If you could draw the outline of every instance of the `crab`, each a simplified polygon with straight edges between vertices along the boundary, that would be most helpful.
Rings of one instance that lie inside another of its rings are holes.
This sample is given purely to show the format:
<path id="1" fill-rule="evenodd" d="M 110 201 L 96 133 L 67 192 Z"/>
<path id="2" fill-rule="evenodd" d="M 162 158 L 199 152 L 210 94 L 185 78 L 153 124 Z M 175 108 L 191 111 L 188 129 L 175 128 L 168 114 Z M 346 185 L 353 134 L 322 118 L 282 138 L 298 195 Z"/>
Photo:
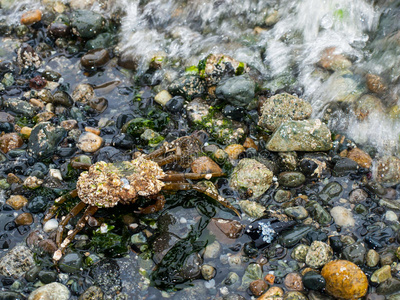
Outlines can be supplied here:
<path id="1" fill-rule="evenodd" d="M 53 259 L 56 263 L 61 259 L 67 247 L 78 233 L 83 229 L 90 218 L 96 213 L 99 208 L 109 208 L 120 204 L 133 204 L 140 196 L 155 200 L 155 204 L 139 209 L 138 213 L 150 214 L 162 210 L 166 201 L 164 197 L 160 192 L 164 190 L 175 191 L 192 189 L 207 195 L 233 211 L 240 217 L 239 213 L 230 203 L 211 188 L 201 182 L 194 184 L 188 181 L 224 176 L 224 173 L 211 173 L 207 174 L 189 173 L 165 173 L 161 167 L 177 161 L 182 167 L 187 167 L 194 158 L 195 152 L 199 152 L 203 143 L 202 132 L 197 132 L 189 136 L 182 137 L 170 143 L 166 143 L 149 155 L 134 153 L 134 160 L 111 163 L 100 161 L 90 166 L 75 163 L 74 168 L 89 169 L 81 173 L 77 182 L 76 189 L 58 198 L 44 217 L 43 224 L 51 219 L 56 213 L 61 204 L 70 198 L 79 197 L 81 201 L 60 221 L 56 234 L 56 243 L 58 248 L 53 255 Z M 86 209 L 74 229 L 69 232 L 67 236 L 63 241 L 63 232 L 70 219 L 79 214 L 86 206 Z"/>

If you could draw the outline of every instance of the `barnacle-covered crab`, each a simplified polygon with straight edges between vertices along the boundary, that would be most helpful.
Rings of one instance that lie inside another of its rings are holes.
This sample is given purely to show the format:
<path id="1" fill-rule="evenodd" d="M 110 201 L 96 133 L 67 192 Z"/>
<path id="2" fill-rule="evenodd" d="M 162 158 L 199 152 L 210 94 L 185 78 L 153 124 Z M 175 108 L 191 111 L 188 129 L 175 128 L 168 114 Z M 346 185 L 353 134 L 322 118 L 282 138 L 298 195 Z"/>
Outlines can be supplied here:
<path id="1" fill-rule="evenodd" d="M 159 193 L 163 190 L 179 191 L 193 189 L 213 198 L 224 206 L 232 210 L 239 216 L 239 212 L 225 199 L 205 185 L 193 184 L 187 180 L 209 179 L 215 177 L 223 176 L 223 173 L 200 174 L 196 173 L 179 173 L 167 174 L 160 167 L 173 162 L 177 162 L 184 166 L 189 166 L 195 155 L 192 151 L 200 151 L 202 143 L 199 131 L 192 135 L 180 138 L 170 143 L 166 143 L 159 149 L 148 155 L 137 153 L 132 161 L 126 161 L 111 163 L 100 161 L 90 166 L 74 165 L 78 168 L 88 169 L 88 171 L 82 172 L 77 182 L 76 189 L 55 200 L 55 204 L 51 207 L 45 216 L 43 222 L 45 223 L 53 217 L 61 204 L 70 198 L 78 196 L 81 201 L 63 218 L 58 227 L 56 237 L 56 243 L 59 249 L 53 254 L 53 259 L 56 263 L 62 256 L 66 248 L 78 232 L 84 228 L 89 218 L 94 215 L 99 208 L 115 207 L 118 203 L 127 204 L 133 204 L 139 196 L 147 197 L 155 200 L 155 204 L 142 209 L 138 212 L 147 214 L 159 211 L 164 207 L 165 197 Z M 84 214 L 79 220 L 74 230 L 71 230 L 66 238 L 62 240 L 65 227 L 71 219 L 82 211 L 86 207 Z"/>

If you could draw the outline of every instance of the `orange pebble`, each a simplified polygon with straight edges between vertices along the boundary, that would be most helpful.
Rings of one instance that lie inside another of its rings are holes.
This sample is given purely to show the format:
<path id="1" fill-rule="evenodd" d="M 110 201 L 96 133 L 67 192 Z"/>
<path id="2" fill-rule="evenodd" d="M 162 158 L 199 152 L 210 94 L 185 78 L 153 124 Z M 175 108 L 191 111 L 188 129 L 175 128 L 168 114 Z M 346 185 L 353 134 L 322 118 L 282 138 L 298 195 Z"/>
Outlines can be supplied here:
<path id="1" fill-rule="evenodd" d="M 21 23 L 25 25 L 31 25 L 40 21 L 41 20 L 42 14 L 40 10 L 33 10 L 24 13 L 21 18 Z"/>
<path id="2" fill-rule="evenodd" d="M 274 284 L 275 276 L 272 274 L 267 274 L 264 278 L 264 279 L 269 285 L 273 285 Z"/>
<path id="3" fill-rule="evenodd" d="M 99 136 L 100 136 L 101 131 L 99 131 L 101 130 L 93 127 L 85 127 L 85 131 L 93 133 Z"/>

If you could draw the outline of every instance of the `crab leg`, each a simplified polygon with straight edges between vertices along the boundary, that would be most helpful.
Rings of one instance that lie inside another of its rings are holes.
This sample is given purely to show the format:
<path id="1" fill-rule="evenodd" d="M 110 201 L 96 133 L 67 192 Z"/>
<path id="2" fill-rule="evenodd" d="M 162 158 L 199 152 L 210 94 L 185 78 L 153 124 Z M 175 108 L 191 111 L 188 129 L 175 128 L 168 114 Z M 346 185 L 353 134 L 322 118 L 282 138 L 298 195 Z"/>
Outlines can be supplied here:
<path id="1" fill-rule="evenodd" d="M 215 177 L 221 177 L 227 175 L 224 173 L 210 173 L 206 174 L 192 173 L 179 173 L 175 174 L 168 174 L 161 180 L 166 181 L 182 181 L 187 179 L 194 180 L 205 179 L 209 179 Z"/>
<path id="2" fill-rule="evenodd" d="M 157 212 L 163 209 L 166 202 L 165 198 L 163 195 L 159 194 L 150 198 L 155 198 L 156 200 L 155 204 L 149 206 L 144 208 L 139 208 L 139 209 L 138 213 L 145 214 L 149 214 Z"/>
<path id="3" fill-rule="evenodd" d="M 57 227 L 56 243 L 59 248 L 62 240 L 62 238 L 63 232 L 66 225 L 67 225 L 71 218 L 75 217 L 84 207 L 85 209 L 86 204 L 81 201 L 65 216 L 59 224 L 58 229 Z"/>
<path id="4" fill-rule="evenodd" d="M 194 185 L 190 183 L 166 183 L 164 187 L 163 186 L 163 190 L 172 190 L 176 191 L 181 190 L 190 190 L 192 189 L 204 194 L 212 198 L 218 202 L 225 207 L 230 209 L 236 213 L 239 217 L 240 218 L 241 216 L 237 209 L 232 206 L 228 201 L 217 193 L 216 193 L 209 188 L 198 185 Z"/>
<path id="5" fill-rule="evenodd" d="M 74 230 L 68 234 L 68 235 L 64 240 L 59 246 L 58 250 L 54 253 L 53 258 L 55 262 L 59 261 L 62 256 L 63 255 L 66 248 L 74 238 L 76 235 L 78 233 L 84 228 L 86 224 L 88 219 L 95 214 L 99 207 L 95 206 L 89 206 L 85 211 L 83 215 L 79 220 Z"/>
<path id="6" fill-rule="evenodd" d="M 51 207 L 50 208 L 46 214 L 43 220 L 43 223 L 45 223 L 53 217 L 59 208 L 59 204 L 60 205 L 69 199 L 77 197 L 77 190 L 75 189 L 68 193 L 56 199 L 53 206 Z"/>

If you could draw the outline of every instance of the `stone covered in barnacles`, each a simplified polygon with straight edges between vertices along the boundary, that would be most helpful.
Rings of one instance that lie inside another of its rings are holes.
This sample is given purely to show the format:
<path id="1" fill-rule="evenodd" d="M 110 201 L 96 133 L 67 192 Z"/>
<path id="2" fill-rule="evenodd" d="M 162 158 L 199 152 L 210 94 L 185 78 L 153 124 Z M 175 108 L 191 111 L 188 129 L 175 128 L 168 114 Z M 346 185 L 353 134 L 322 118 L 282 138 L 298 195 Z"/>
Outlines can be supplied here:
<path id="1" fill-rule="evenodd" d="M 101 161 L 91 166 L 87 172 L 83 172 L 78 179 L 77 186 L 78 195 L 82 202 L 92 206 L 103 207 L 112 207 L 116 205 L 120 202 L 126 204 L 135 202 L 138 196 L 147 196 L 159 194 L 164 184 L 161 180 L 165 175 L 161 168 L 154 162 L 146 159 L 142 156 L 140 156 L 129 162 L 129 161 L 114 163 L 106 163 Z"/>

